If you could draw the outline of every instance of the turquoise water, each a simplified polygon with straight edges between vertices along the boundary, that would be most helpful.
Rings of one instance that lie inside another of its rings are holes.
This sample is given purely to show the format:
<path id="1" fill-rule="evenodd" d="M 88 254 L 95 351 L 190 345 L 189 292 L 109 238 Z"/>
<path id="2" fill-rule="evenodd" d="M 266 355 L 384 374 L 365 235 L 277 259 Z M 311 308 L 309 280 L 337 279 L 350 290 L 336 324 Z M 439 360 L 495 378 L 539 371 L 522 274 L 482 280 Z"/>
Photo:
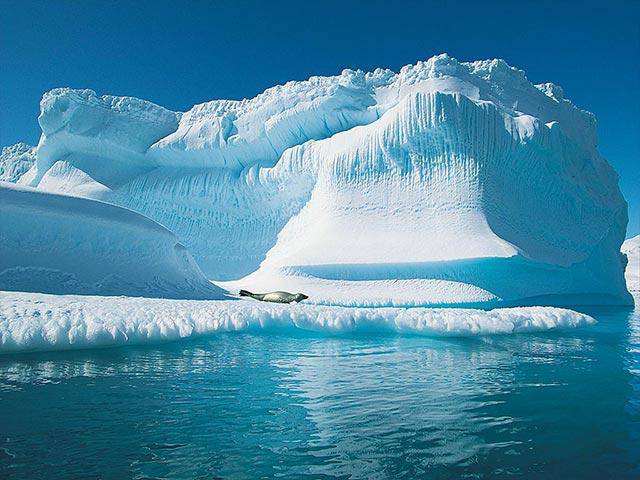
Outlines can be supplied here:
<path id="1" fill-rule="evenodd" d="M 640 478 L 640 315 L 627 309 L 599 308 L 584 311 L 600 321 L 595 327 L 559 332 L 451 339 L 393 336 L 324 337 L 247 334 L 218 334 L 205 339 L 153 346 L 0 357 L 0 479 L 105 479 L 198 478 L 202 479 L 269 478 L 298 479 L 507 478 Z"/>

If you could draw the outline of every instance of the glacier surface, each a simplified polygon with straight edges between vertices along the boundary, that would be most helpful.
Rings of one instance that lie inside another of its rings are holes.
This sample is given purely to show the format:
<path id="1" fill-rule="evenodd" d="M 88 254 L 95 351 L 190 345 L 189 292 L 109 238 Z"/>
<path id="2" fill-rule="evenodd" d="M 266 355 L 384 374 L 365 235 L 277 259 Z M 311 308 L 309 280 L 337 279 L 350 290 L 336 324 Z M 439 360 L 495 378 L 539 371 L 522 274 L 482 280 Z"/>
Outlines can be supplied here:
<path id="1" fill-rule="evenodd" d="M 542 331 L 587 326 L 596 322 L 591 317 L 569 310 L 550 307 L 526 307 L 497 309 L 488 311 L 468 309 L 396 308 L 352 308 L 331 306 L 270 304 L 248 300 L 218 300 L 212 301 L 153 299 L 124 297 L 62 296 L 33 293 L 0 292 L 0 353 L 52 350 L 62 350 L 168 341 L 220 332 L 249 331 L 310 332 L 333 335 L 360 332 L 395 332 L 431 336 L 468 336 Z"/>
<path id="2" fill-rule="evenodd" d="M 631 303 L 624 279 L 625 257 L 619 252 L 627 224 L 627 206 L 617 186 L 617 175 L 598 152 L 595 116 L 575 107 L 556 84 L 532 85 L 523 73 L 499 59 L 464 63 L 443 54 L 394 72 L 381 69 L 369 72 L 346 70 L 334 77 L 316 77 L 271 88 L 252 99 L 210 101 L 185 112 L 173 112 L 149 102 L 129 97 L 100 96 L 90 90 L 55 89 L 43 96 L 39 120 L 42 130 L 35 165 L 18 180 L 40 190 L 97 199 L 136 211 L 167 227 L 191 253 L 205 275 L 229 288 L 305 291 L 315 303 L 370 306 L 389 305 L 487 306 L 523 302 L 556 302 Z"/>
<path id="3" fill-rule="evenodd" d="M 224 298 L 224 292 L 207 280 L 187 250 L 170 231 L 148 218 L 117 206 L 93 200 L 54 194 L 0 181 L 0 290 L 44 292 L 62 294 L 71 293 L 179 298 Z M 25 323 L 31 322 L 29 315 L 24 318 Z"/>

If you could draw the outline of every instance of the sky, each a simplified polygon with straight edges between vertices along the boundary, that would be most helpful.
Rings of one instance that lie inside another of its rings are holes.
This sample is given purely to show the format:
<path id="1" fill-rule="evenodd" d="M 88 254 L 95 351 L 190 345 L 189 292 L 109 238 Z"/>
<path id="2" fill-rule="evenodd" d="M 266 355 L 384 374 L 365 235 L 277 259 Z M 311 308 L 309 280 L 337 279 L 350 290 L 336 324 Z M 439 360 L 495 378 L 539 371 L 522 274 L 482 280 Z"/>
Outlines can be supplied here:
<path id="1" fill-rule="evenodd" d="M 101 94 L 127 95 L 147 99 L 173 110 L 188 110 L 192 105 L 217 98 L 239 99 L 253 96 L 270 86 L 315 75 L 333 75 L 345 68 L 371 70 L 379 66 L 398 70 L 401 66 L 445 52 L 462 61 L 502 57 L 511 65 L 523 69 L 534 84 L 549 81 L 562 86 L 566 96 L 581 108 L 594 112 L 598 120 L 599 149 L 620 175 L 620 186 L 630 206 L 628 236 L 640 234 L 640 4 L 638 0 L 597 2 L 556 0 L 480 1 L 322 1 L 192 1 L 0 0 L 0 146 L 22 141 L 36 145 L 40 133 L 37 118 L 42 93 L 56 87 L 90 88 Z"/>

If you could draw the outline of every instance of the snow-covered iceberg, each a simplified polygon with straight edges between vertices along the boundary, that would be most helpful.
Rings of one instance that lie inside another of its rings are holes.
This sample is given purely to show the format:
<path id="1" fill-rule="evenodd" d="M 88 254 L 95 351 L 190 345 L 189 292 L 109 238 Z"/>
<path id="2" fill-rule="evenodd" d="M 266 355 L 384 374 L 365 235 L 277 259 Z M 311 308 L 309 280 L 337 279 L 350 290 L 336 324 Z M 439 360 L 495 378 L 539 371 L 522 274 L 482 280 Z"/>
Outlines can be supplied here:
<path id="1" fill-rule="evenodd" d="M 208 282 L 191 256 L 170 231 L 153 221 L 137 213 L 112 205 L 97 201 L 49 193 L 0 181 L 0 290 L 47 292 L 61 294 L 71 293 L 179 298 L 224 298 L 223 291 Z M 26 324 L 34 320 L 27 314 L 23 319 Z"/>
<path id="2" fill-rule="evenodd" d="M 333 335 L 360 332 L 394 332 L 431 336 L 468 336 L 530 332 L 587 326 L 596 322 L 591 317 L 570 310 L 548 307 L 528 307 L 497 309 L 489 311 L 467 309 L 393 308 L 352 308 L 327 306 L 266 304 L 249 300 L 198 301 L 117 297 L 65 296 L 12 292 L 0 292 L 0 354 L 22 351 L 63 350 L 96 347 L 159 342 L 200 336 L 217 332 L 244 331 L 310 332 Z"/>
<path id="3" fill-rule="evenodd" d="M 180 114 L 139 99 L 97 95 L 91 90 L 56 89 L 44 95 L 39 120 L 42 130 L 35 166 L 20 179 L 39 189 L 103 200 L 142 213 L 173 231 L 209 278 L 228 282 L 228 288 L 286 289 L 307 292 L 315 302 L 348 305 L 490 305 L 512 302 L 631 303 L 623 276 L 625 260 L 620 252 L 627 221 L 627 206 L 617 186 L 617 175 L 597 151 L 595 117 L 566 100 L 560 87 L 550 84 L 531 85 L 523 73 L 500 60 L 463 63 L 443 54 L 395 72 L 379 69 L 369 73 L 347 70 L 335 77 L 318 77 L 276 86 L 249 100 L 213 100 Z"/>

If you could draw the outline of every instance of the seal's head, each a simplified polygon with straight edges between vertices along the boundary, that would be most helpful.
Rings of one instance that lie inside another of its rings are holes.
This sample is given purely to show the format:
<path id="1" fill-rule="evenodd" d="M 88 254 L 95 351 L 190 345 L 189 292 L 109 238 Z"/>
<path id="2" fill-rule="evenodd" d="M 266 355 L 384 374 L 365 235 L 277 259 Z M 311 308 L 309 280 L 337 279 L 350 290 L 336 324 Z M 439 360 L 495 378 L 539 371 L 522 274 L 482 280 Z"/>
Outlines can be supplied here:
<path id="1" fill-rule="evenodd" d="M 296 302 L 302 302 L 300 301 L 310 298 L 306 295 L 301 293 L 297 293 L 295 299 Z"/>

